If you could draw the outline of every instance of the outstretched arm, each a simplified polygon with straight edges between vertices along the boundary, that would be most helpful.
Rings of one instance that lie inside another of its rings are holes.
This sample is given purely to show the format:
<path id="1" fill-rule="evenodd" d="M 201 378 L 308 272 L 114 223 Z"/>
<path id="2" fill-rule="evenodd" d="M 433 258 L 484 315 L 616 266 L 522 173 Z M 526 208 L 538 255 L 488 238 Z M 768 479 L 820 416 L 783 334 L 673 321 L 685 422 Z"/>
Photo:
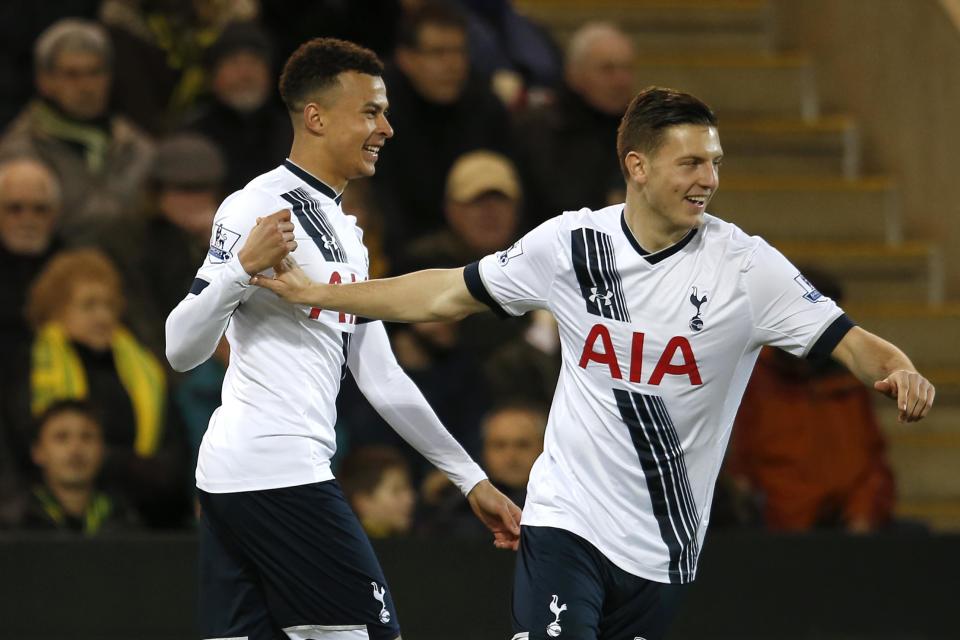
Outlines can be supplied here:
<path id="1" fill-rule="evenodd" d="M 487 309 L 486 305 L 473 297 L 466 286 L 462 269 L 430 269 L 392 278 L 338 285 L 323 284 L 312 281 L 290 257 L 275 267 L 276 277 L 258 274 L 252 278 L 251 283 L 272 291 L 290 302 L 343 312 L 365 317 L 397 322 L 421 322 L 460 319 L 468 315 Z"/>
<path id="2" fill-rule="evenodd" d="M 494 543 L 499 548 L 516 549 L 519 541 L 520 509 L 491 484 L 482 470 L 444 427 L 418 388 L 397 363 L 382 322 L 369 322 L 357 327 L 348 357 L 348 365 L 361 391 L 375 409 L 401 437 L 445 473 L 467 498 L 475 514 L 494 533 Z"/>
<path id="3" fill-rule="evenodd" d="M 832 355 L 867 385 L 897 401 L 900 422 L 915 422 L 926 416 L 932 406 L 935 395 L 935 387 L 919 373 L 906 355 L 893 344 L 859 327 L 853 327 L 833 350 Z"/>

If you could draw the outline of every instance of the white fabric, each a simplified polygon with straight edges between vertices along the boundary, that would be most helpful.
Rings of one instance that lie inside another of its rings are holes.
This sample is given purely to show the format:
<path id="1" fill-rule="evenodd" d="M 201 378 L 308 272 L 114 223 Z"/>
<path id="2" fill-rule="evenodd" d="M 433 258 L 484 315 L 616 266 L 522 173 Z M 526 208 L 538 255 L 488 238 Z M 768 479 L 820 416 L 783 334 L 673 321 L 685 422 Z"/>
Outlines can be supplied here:
<path id="1" fill-rule="evenodd" d="M 548 422 L 544 450 L 531 471 L 522 524 L 563 528 L 585 538 L 618 566 L 635 575 L 659 582 L 687 582 L 694 578 L 698 551 L 707 528 L 712 493 L 736 412 L 761 345 L 772 344 L 802 357 L 842 311 L 828 298 L 808 294 L 795 267 L 762 240 L 710 215 L 686 245 L 645 257 L 636 249 L 621 222 L 622 204 L 597 211 L 570 212 L 541 224 L 508 250 L 482 259 L 478 269 L 487 292 L 511 314 L 518 315 L 533 309 L 548 309 L 559 321 L 563 364 Z M 673 454 L 654 456 L 660 476 L 677 481 L 663 492 L 675 500 L 668 520 L 655 518 L 650 481 L 643 471 L 638 450 L 617 398 L 633 398 L 625 410 L 641 412 L 643 400 L 624 392 L 652 397 L 650 414 L 656 423 L 642 435 Z M 574 243 L 590 249 L 596 259 L 585 291 L 573 262 Z M 677 574 L 671 572 L 668 536 L 685 533 L 690 543 Z M 588 312 L 590 298 L 607 317 Z M 671 450 L 669 431 L 674 431 L 676 446 Z M 697 315 L 702 325 L 698 331 L 691 326 Z M 690 359 L 684 354 L 683 344 L 689 345 Z M 609 354 L 604 333 L 614 354 Z"/>
<path id="2" fill-rule="evenodd" d="M 301 202 L 304 218 L 292 215 L 298 247 L 293 256 L 312 279 L 319 282 L 351 282 L 368 278 L 368 256 L 355 218 L 344 214 L 338 202 L 316 187 L 317 181 L 305 181 L 283 165 L 255 179 L 223 202 L 215 217 L 210 250 L 196 277 L 210 284 L 197 294 L 191 293 L 172 311 L 166 323 L 167 357 L 175 368 L 182 371 L 199 365 L 212 354 L 224 330 L 231 348 L 230 361 L 224 381 L 220 406 L 212 416 L 200 448 L 196 477 L 198 487 L 212 493 L 250 491 L 300 485 L 332 479 L 330 460 L 335 451 L 336 398 L 345 361 L 345 343 L 356 332 L 356 318 L 347 314 L 288 304 L 271 292 L 247 284 L 249 279 L 236 256 L 258 218 Z M 461 488 L 485 476 L 460 447 L 451 441 L 419 393 L 416 399 L 408 399 L 398 427 L 408 434 L 413 427 L 410 414 L 422 419 L 420 443 L 434 462 L 446 470 Z M 402 372 L 392 371 L 389 378 L 379 376 L 376 368 L 370 367 L 362 389 L 376 396 L 377 384 L 413 385 Z M 363 353 L 387 361 L 389 345 L 359 338 Z M 353 358 L 353 369 L 362 368 L 362 358 Z M 422 444 L 434 437 L 443 442 Z"/>
<path id="3" fill-rule="evenodd" d="M 382 322 L 371 322 L 357 326 L 348 359 L 349 368 L 363 394 L 381 416 L 400 436 L 449 477 L 465 496 L 477 483 L 486 478 L 485 474 L 443 426 L 419 390 L 398 364 L 390 346 L 389 339 Z"/>
<path id="4" fill-rule="evenodd" d="M 282 629 L 291 640 L 370 640 L 366 625 L 343 625 L 337 626 L 306 625 L 286 628 Z"/>

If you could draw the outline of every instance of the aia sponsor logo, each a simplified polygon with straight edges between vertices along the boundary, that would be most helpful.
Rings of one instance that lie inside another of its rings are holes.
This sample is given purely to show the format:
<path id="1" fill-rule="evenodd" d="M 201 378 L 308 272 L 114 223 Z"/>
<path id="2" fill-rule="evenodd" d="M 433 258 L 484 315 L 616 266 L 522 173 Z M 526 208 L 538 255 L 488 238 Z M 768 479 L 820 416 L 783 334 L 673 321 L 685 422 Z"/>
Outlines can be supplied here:
<path id="1" fill-rule="evenodd" d="M 645 333 L 639 332 L 632 332 L 630 355 L 622 359 L 615 351 L 609 329 L 602 324 L 594 324 L 585 339 L 579 366 L 586 369 L 591 362 L 607 367 L 612 379 L 623 380 L 623 370 L 627 369 L 629 382 L 636 383 L 644 382 L 643 378 Z M 687 377 L 692 386 L 702 385 L 702 380 L 692 346 L 684 336 L 673 336 L 668 342 L 659 357 L 646 383 L 650 385 L 660 385 L 666 375 Z M 622 367 L 621 362 L 627 366 Z"/>

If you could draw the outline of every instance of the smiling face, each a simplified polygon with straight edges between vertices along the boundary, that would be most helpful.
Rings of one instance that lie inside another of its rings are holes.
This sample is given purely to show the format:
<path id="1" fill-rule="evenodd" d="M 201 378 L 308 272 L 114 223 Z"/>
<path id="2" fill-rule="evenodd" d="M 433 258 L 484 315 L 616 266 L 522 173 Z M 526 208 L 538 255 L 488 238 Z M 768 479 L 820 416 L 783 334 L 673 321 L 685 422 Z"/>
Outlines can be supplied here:
<path id="1" fill-rule="evenodd" d="M 626 164 L 630 174 L 630 183 L 638 192 L 638 202 L 646 219 L 660 233 L 668 235 L 682 234 L 699 224 L 708 203 L 719 187 L 719 169 L 723 154 L 716 127 L 696 124 L 685 124 L 670 127 L 664 131 L 661 146 L 649 154 L 633 150 L 627 154 Z"/>
<path id="2" fill-rule="evenodd" d="M 323 148 L 320 155 L 324 170 L 320 177 L 330 181 L 333 188 L 341 188 L 350 180 L 373 175 L 380 150 L 394 133 L 386 117 L 388 105 L 385 86 L 381 77 L 351 71 L 342 73 L 337 77 L 341 87 L 331 89 L 324 105 L 318 105 L 318 116 L 322 122 Z"/>

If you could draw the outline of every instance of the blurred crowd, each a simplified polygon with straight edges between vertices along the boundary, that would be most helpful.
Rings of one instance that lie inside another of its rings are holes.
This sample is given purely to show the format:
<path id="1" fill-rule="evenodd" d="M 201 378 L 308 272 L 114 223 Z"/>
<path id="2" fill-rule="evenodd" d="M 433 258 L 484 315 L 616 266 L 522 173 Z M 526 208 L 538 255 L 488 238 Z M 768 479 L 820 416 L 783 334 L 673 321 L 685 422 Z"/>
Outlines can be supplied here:
<path id="1" fill-rule="evenodd" d="M 544 27 L 517 13 L 508 0 L 329 0 L 94 0 L 33 3 L 3 22 L 0 164 L 0 349 L 3 363 L 0 408 L 0 528 L 83 532 L 192 527 L 194 516 L 192 467 L 230 356 L 225 340 L 210 360 L 186 374 L 174 374 L 163 358 L 163 321 L 188 291 L 209 246 L 213 216 L 222 198 L 283 161 L 292 139 L 290 120 L 275 91 L 279 67 L 299 43 L 316 36 L 338 36 L 363 44 L 383 57 L 394 136 L 382 152 L 375 177 L 350 183 L 342 208 L 360 219 L 371 254 L 371 278 L 431 267 L 457 267 L 509 246 L 519 235 L 562 211 L 622 202 L 624 188 L 614 147 L 619 118 L 637 89 L 633 39 L 610 23 L 585 23 L 561 50 Z M 895 489 L 867 392 L 846 373 L 830 367 L 815 368 L 765 352 L 747 397 L 715 510 L 716 523 L 796 530 L 825 526 L 864 532 L 886 526 L 891 517 Z M 530 468 L 542 449 L 547 416 L 561 362 L 558 332 L 550 314 L 503 321 L 483 313 L 460 322 L 392 326 L 391 339 L 397 356 L 452 433 L 480 461 L 494 483 L 521 505 Z M 347 378 L 340 395 L 335 473 L 370 536 L 421 535 L 487 536 L 458 491 L 391 431 Z"/>

